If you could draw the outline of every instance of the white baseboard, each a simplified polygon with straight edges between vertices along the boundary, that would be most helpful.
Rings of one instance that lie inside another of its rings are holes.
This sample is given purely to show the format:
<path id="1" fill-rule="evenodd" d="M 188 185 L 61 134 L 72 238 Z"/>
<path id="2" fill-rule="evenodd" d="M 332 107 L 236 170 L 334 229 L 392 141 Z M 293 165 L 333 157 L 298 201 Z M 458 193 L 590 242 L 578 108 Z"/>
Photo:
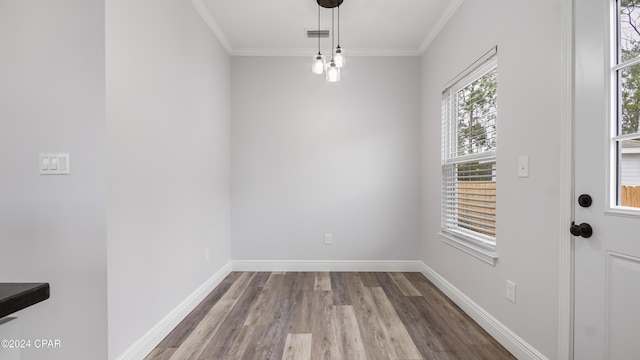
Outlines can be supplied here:
<path id="1" fill-rule="evenodd" d="M 275 271 L 279 272 L 290 271 L 298 271 L 302 272 L 315 271 L 320 271 L 327 272 L 331 271 L 350 272 L 420 272 L 422 269 L 420 261 L 329 261 L 313 261 L 309 260 L 303 261 L 241 261 L 232 261 L 232 271 Z"/>
<path id="2" fill-rule="evenodd" d="M 421 262 L 422 267 L 421 272 L 448 297 L 455 303 L 501 344 L 517 358 L 521 360 L 549 360 L 546 357 L 504 325 L 489 313 L 477 304 L 430 267 Z"/>
<path id="3" fill-rule="evenodd" d="M 115 360 L 142 360 L 180 323 L 213 289 L 220 284 L 225 277 L 231 272 L 231 263 L 227 263 L 210 278 L 184 300 L 175 308 L 145 334 L 120 355 Z"/>

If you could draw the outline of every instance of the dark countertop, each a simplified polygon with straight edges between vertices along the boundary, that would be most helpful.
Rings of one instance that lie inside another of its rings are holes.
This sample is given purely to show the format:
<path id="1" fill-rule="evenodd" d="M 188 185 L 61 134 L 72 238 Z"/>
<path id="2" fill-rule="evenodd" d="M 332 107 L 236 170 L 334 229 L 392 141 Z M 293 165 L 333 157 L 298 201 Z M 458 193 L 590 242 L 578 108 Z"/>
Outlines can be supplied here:
<path id="1" fill-rule="evenodd" d="M 45 300 L 49 298 L 50 294 L 49 283 L 0 283 L 0 318 L 1 318 Z"/>

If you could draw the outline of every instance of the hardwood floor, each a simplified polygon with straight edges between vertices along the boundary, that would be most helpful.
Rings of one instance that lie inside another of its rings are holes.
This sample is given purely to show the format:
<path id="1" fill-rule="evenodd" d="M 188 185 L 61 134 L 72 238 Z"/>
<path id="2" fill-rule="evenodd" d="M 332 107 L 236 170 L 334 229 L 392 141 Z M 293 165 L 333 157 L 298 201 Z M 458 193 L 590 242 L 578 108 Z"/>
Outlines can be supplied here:
<path id="1" fill-rule="evenodd" d="M 483 359 L 492 360 L 516 359 L 448 299 L 420 273 L 342 273 L 302 272 L 272 273 L 233 272 L 196 307 L 158 346 L 145 360 L 274 359 L 300 360 L 309 359 L 351 360 L 364 359 L 406 359 L 462 360 Z"/>

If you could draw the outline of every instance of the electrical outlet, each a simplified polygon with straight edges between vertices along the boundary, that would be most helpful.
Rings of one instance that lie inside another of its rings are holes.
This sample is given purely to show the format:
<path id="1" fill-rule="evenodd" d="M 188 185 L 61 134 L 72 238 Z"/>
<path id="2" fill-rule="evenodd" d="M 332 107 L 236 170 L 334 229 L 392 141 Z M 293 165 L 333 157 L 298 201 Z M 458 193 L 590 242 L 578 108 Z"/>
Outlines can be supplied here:
<path id="1" fill-rule="evenodd" d="M 507 299 L 513 303 L 516 303 L 516 286 L 517 286 L 514 282 L 507 280 L 506 293 L 506 295 Z"/>
<path id="2" fill-rule="evenodd" d="M 324 236 L 324 244 L 327 245 L 331 245 L 332 243 L 332 234 L 328 233 L 325 233 Z"/>

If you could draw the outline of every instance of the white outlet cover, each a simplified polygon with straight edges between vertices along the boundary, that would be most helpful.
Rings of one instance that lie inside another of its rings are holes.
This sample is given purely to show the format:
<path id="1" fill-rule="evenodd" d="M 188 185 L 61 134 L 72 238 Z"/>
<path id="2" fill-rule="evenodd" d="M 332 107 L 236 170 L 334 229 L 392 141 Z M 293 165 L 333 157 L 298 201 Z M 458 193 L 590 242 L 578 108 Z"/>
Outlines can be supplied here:
<path id="1" fill-rule="evenodd" d="M 325 233 L 324 236 L 324 243 L 325 245 L 329 245 L 332 244 L 332 234 L 328 233 Z"/>

